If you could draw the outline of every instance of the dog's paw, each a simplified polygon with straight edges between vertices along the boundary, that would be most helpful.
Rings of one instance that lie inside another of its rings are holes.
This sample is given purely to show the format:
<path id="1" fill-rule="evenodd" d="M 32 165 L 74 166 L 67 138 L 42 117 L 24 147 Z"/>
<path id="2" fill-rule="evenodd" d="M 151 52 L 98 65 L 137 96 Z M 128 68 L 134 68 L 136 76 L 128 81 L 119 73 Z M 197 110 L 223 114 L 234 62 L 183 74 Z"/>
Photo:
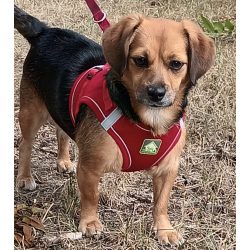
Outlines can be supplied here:
<path id="1" fill-rule="evenodd" d="M 76 171 L 76 167 L 74 163 L 73 163 L 69 160 L 65 160 L 57 159 L 57 168 L 58 172 L 63 173 L 75 173 Z"/>
<path id="2" fill-rule="evenodd" d="M 19 176 L 18 178 L 17 176 L 16 185 L 16 189 L 18 190 L 22 189 L 31 191 L 35 189 L 36 187 L 36 183 L 34 179 L 32 178 L 34 177 L 25 177 Z"/>
<path id="3" fill-rule="evenodd" d="M 103 230 L 103 226 L 99 219 L 97 218 L 95 219 L 90 219 L 92 220 L 81 219 L 80 222 L 78 229 L 81 233 L 82 231 L 83 235 L 85 235 L 89 237 L 90 236 L 94 236 L 95 238 L 99 238 Z"/>
<path id="4" fill-rule="evenodd" d="M 157 236 L 158 240 L 161 244 L 164 244 L 174 246 L 179 246 L 183 244 L 184 242 L 184 240 L 180 233 L 179 233 L 174 229 L 158 229 L 154 228 L 154 230 Z"/>

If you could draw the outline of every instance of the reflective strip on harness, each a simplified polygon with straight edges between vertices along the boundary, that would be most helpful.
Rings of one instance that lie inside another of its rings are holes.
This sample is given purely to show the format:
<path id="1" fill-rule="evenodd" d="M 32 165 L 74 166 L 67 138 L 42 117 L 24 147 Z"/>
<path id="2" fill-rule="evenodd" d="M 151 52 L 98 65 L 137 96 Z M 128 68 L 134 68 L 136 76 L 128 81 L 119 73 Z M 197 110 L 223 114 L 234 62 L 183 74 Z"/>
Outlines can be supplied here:
<path id="1" fill-rule="evenodd" d="M 112 127 L 119 119 L 123 114 L 122 113 L 121 109 L 119 109 L 118 107 L 112 111 L 109 115 L 109 116 L 104 119 L 101 123 L 101 125 L 106 131 Z"/>

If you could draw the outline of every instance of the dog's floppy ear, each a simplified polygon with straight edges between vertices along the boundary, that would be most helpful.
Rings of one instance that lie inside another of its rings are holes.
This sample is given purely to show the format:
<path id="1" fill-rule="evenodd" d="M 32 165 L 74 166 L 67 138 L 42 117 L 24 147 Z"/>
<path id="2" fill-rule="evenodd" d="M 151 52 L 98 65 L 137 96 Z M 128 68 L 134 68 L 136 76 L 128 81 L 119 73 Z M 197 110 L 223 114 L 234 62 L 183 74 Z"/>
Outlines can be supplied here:
<path id="1" fill-rule="evenodd" d="M 189 75 L 191 83 L 194 85 L 198 79 L 208 71 L 213 64 L 215 59 L 215 46 L 214 41 L 205 34 L 199 26 L 191 21 L 186 20 L 182 21 L 185 33 L 188 39 L 188 53 Z"/>
<path id="2" fill-rule="evenodd" d="M 142 15 L 133 14 L 128 16 L 127 16 L 122 19 L 117 23 L 112 26 L 105 31 L 102 38 L 102 43 L 104 55 L 107 61 L 115 72 L 120 75 L 122 75 L 126 67 L 127 63 L 127 59 L 129 51 L 129 47 L 134 37 L 134 33 L 141 23 L 143 19 Z"/>

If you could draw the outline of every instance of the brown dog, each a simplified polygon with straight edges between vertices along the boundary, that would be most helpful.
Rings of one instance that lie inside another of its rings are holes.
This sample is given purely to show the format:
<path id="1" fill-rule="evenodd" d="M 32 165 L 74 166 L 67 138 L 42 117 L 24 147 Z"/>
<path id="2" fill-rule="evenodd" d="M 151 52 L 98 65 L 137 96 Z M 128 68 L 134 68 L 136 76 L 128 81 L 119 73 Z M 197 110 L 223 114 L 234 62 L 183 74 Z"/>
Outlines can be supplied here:
<path id="1" fill-rule="evenodd" d="M 20 111 L 19 120 L 23 138 L 20 147 L 20 159 L 17 180 L 17 187 L 33 190 L 36 186 L 31 174 L 30 161 L 32 142 L 38 130 L 50 115 L 55 121 L 71 138 L 75 140 L 79 149 L 79 159 L 77 167 L 77 178 L 81 196 L 81 215 L 79 230 L 88 235 L 100 234 L 103 228 L 97 214 L 97 208 L 99 196 L 98 187 L 100 178 L 107 172 L 121 171 L 123 163 L 123 157 L 120 149 L 117 144 L 103 128 L 91 109 L 85 105 L 78 116 L 77 126 L 73 127 L 70 121 L 68 108 L 68 97 L 70 89 L 76 77 L 83 71 L 91 67 L 105 63 L 105 59 L 111 67 L 107 81 L 110 97 L 121 109 L 124 116 L 134 123 L 141 123 L 149 127 L 153 136 L 160 136 L 166 134 L 172 125 L 180 119 L 186 106 L 186 98 L 189 90 L 196 82 L 213 64 L 215 55 L 215 48 L 214 43 L 197 25 L 190 21 L 179 22 L 163 19 L 149 18 L 139 15 L 129 15 L 105 31 L 102 42 L 104 59 L 101 47 L 92 41 L 73 32 L 66 30 L 49 28 L 43 23 L 19 9 L 15 6 L 15 26 L 18 30 L 31 44 L 31 49 L 25 61 L 20 93 Z M 182 126 L 180 138 L 174 148 L 156 165 L 147 170 L 153 180 L 154 205 L 153 212 L 154 228 L 161 243 L 181 244 L 183 240 L 181 236 L 172 226 L 169 220 L 167 212 L 170 193 L 177 174 L 180 156 L 185 142 L 186 129 Z M 57 134 L 59 152 L 57 161 L 59 169 L 72 172 L 73 168 L 69 155 L 69 138 L 59 127 Z M 117 99 L 124 94 L 126 98 Z"/>

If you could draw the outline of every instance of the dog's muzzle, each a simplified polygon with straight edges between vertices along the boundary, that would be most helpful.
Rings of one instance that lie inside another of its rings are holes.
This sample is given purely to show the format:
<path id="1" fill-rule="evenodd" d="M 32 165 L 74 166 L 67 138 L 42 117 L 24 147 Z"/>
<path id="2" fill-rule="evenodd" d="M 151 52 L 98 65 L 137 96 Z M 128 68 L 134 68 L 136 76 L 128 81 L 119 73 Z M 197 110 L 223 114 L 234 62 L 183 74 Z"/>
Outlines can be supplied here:
<path id="1" fill-rule="evenodd" d="M 157 103 L 161 101 L 164 97 L 166 93 L 166 91 L 165 87 L 160 85 L 158 86 L 153 85 L 149 85 L 148 87 L 147 85 L 147 93 L 150 101 Z"/>
<path id="2" fill-rule="evenodd" d="M 157 85 L 153 84 L 155 85 L 148 85 L 146 88 L 146 97 L 143 103 L 150 107 L 154 107 L 156 108 L 163 107 L 167 107 L 172 105 L 173 101 L 170 94 L 164 85 L 161 84 Z"/>
<path id="3" fill-rule="evenodd" d="M 162 108 L 171 106 L 173 103 L 174 99 L 173 97 L 168 90 L 168 88 L 162 84 L 150 84 L 145 87 L 140 89 L 137 93 L 137 101 L 149 107 L 158 108 Z"/>

